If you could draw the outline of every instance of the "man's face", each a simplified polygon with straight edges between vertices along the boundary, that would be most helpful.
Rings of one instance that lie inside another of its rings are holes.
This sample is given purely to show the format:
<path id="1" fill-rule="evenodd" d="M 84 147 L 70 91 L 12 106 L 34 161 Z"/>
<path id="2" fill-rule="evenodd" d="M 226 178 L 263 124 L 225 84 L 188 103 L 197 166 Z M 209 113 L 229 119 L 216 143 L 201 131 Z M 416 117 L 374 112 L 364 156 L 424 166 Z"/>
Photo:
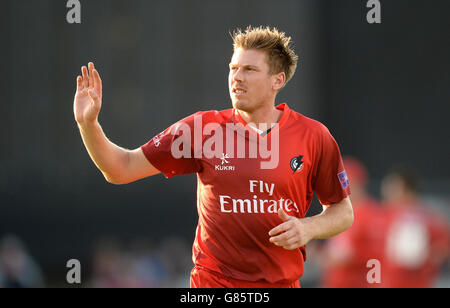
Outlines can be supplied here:
<path id="1" fill-rule="evenodd" d="M 276 75 L 270 75 L 270 69 L 267 60 L 267 53 L 259 50 L 247 50 L 240 48 L 234 52 L 230 65 L 229 82 L 229 89 L 232 102 L 234 108 L 247 112 L 252 112 L 263 106 L 269 104 L 273 104 L 278 89 L 276 89 Z"/>
<path id="2" fill-rule="evenodd" d="M 384 200 L 388 202 L 394 202 L 402 197 L 405 191 L 405 188 L 401 178 L 395 175 L 388 175 L 382 180 L 381 187 L 381 193 Z"/>

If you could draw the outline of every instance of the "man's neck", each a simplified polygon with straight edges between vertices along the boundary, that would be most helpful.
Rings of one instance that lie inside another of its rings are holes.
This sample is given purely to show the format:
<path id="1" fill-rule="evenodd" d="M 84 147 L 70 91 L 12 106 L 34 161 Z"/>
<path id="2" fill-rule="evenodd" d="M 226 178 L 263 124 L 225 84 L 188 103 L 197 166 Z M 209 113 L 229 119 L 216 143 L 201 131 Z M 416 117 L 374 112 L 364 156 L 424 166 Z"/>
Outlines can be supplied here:
<path id="1" fill-rule="evenodd" d="M 282 117 L 283 111 L 276 109 L 273 105 L 268 108 L 260 108 L 253 112 L 248 112 L 240 110 L 237 110 L 244 121 L 249 124 L 252 123 L 258 128 L 265 124 L 268 130 L 275 124 L 279 122 Z"/>

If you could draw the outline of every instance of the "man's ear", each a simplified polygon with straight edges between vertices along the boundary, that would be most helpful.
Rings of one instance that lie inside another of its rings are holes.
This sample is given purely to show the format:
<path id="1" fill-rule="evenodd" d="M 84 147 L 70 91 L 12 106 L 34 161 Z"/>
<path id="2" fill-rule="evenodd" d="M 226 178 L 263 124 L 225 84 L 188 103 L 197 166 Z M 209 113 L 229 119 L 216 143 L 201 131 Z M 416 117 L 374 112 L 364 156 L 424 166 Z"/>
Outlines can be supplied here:
<path id="1" fill-rule="evenodd" d="M 286 82 L 286 74 L 283 72 L 271 76 L 273 77 L 273 82 L 272 86 L 274 90 L 278 92 L 279 91 L 283 88 Z"/>

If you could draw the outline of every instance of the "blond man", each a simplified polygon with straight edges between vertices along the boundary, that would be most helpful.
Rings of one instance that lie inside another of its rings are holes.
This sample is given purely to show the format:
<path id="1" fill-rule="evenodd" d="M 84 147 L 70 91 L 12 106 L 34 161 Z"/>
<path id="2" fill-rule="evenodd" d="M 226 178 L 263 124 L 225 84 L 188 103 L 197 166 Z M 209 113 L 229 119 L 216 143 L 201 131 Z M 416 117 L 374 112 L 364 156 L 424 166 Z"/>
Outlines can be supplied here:
<path id="1" fill-rule="evenodd" d="M 88 153 L 109 183 L 124 184 L 161 173 L 168 178 L 181 174 L 196 173 L 198 180 L 197 206 L 199 218 L 193 249 L 194 268 L 191 274 L 191 287 L 300 287 L 299 280 L 304 271 L 305 246 L 310 240 L 328 238 L 347 230 L 353 222 L 353 212 L 349 198 L 350 190 L 338 145 L 325 126 L 290 109 L 287 104 L 275 105 L 276 97 L 295 73 L 298 59 L 291 47 L 291 38 L 274 28 L 249 27 L 244 31 L 238 30 L 233 33 L 234 51 L 229 67 L 229 91 L 233 108 L 220 111 L 199 112 L 176 123 L 136 150 L 123 149 L 107 139 L 98 121 L 102 100 L 102 84 L 99 74 L 92 63 L 82 69 L 82 76 L 78 76 L 74 107 L 75 117 Z M 315 191 L 325 210 L 320 215 L 305 218 L 313 197 Z"/>

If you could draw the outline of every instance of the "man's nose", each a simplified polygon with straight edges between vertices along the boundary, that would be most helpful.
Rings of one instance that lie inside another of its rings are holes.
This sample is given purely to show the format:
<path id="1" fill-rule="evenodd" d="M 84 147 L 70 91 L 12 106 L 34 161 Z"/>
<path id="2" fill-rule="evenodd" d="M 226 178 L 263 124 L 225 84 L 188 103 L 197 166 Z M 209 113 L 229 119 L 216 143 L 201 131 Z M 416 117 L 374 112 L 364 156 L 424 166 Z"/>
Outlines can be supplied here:
<path id="1" fill-rule="evenodd" d="M 232 73 L 232 77 L 233 81 L 240 82 L 242 82 L 244 77 L 243 78 L 243 73 L 241 68 L 238 69 Z"/>

